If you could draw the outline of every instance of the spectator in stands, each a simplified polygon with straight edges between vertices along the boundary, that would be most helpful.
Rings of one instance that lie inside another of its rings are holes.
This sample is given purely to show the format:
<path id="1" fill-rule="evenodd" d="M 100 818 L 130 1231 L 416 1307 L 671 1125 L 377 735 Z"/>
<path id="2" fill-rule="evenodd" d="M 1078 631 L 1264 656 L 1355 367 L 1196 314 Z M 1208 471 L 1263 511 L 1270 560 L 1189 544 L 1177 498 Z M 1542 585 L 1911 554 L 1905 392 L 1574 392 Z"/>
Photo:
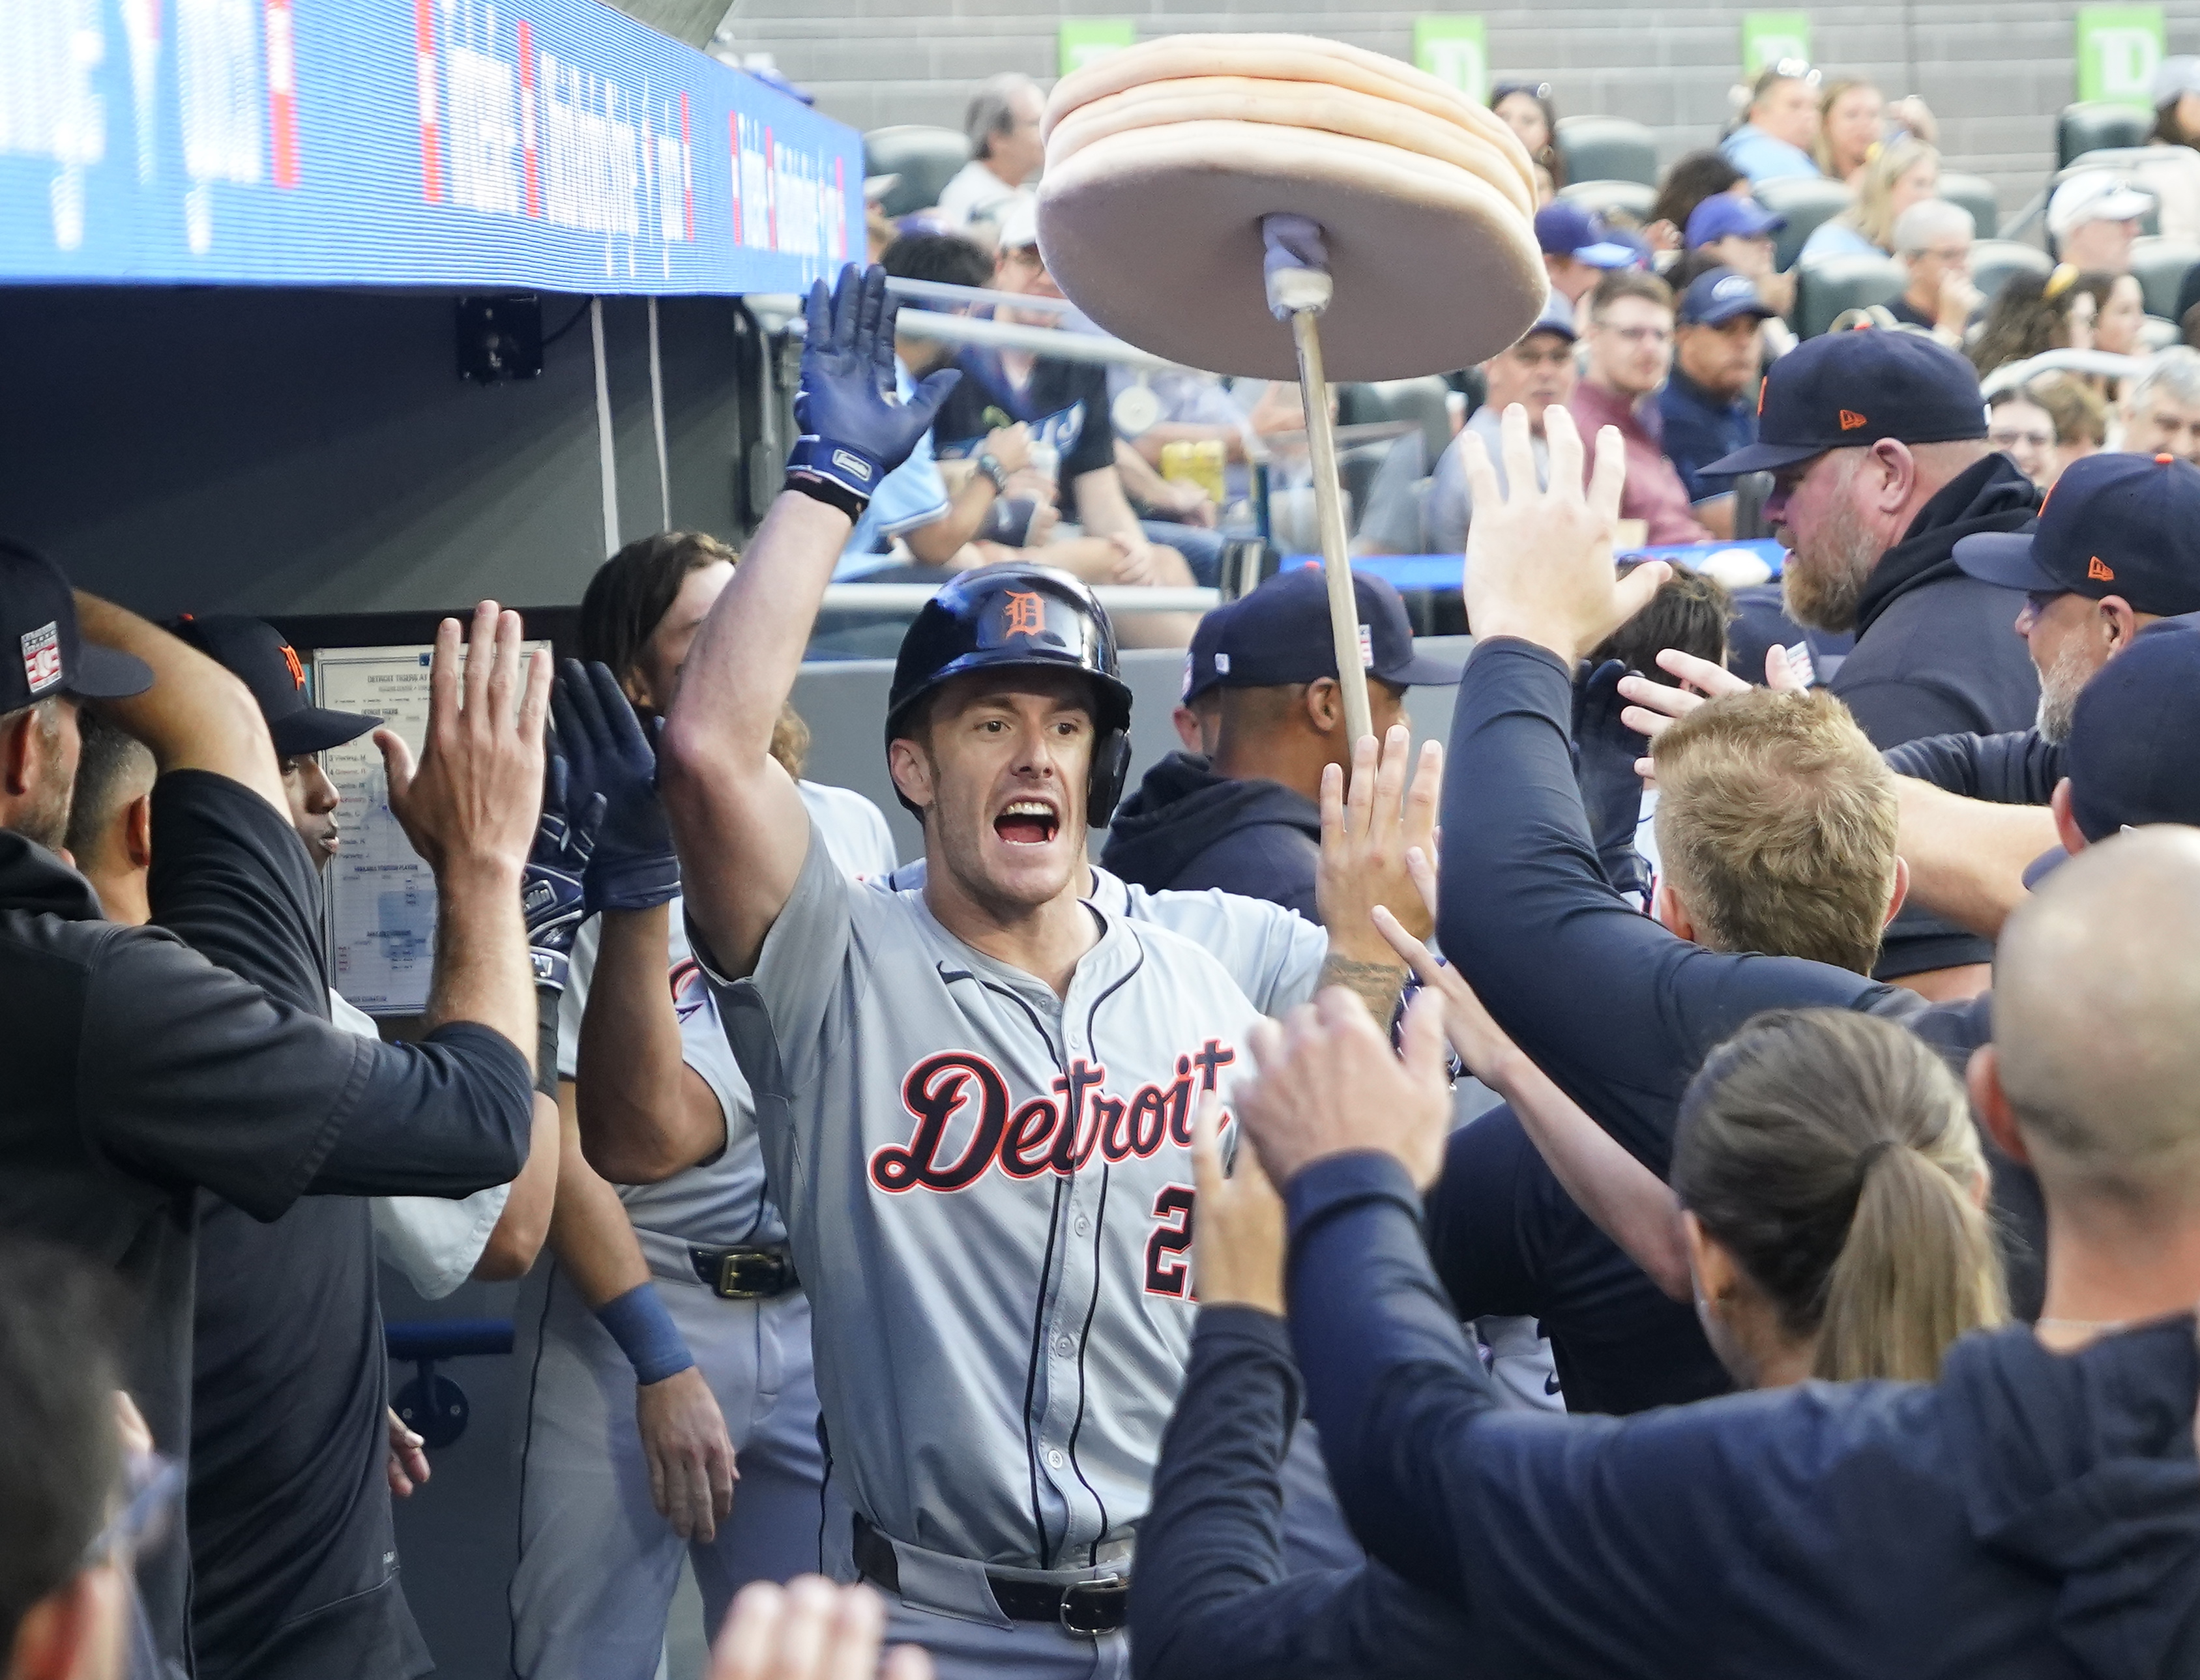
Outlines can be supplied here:
<path id="1" fill-rule="evenodd" d="M 1700 520 L 1722 537 L 1734 534 L 1731 480 L 1707 480 L 1702 471 L 1710 463 L 1756 441 L 1756 398 L 1760 365 L 1759 323 L 1773 315 L 1748 277 L 1731 270 L 1717 268 L 1695 278 L 1682 296 L 1676 315 L 1675 356 L 1672 371 L 1658 399 L 1663 419 L 1662 445 Z"/>
<path id="2" fill-rule="evenodd" d="M 2155 196 L 2158 208 L 2158 230 L 2163 236 L 2189 242 L 2200 239 L 2200 57 L 2183 55 L 2162 58 L 2156 68 L 2150 90 L 2156 115 L 2148 139 L 2149 155 L 2133 171 L 2134 183 Z"/>
<path id="3" fill-rule="evenodd" d="M 1793 306 L 1795 277 L 1776 271 L 1774 235 L 1786 227 L 1786 219 L 1766 210 L 1752 197 L 1726 193 L 1705 198 L 1689 216 L 1686 236 L 1688 258 L 1696 262 L 1712 262 L 1751 277 L 1764 300 L 1776 313 L 1784 313 Z"/>
<path id="4" fill-rule="evenodd" d="M 976 562 L 968 545 L 980 538 L 1015 547 L 1042 543 L 1053 521 L 1052 489 L 1043 481 L 1017 481 L 1031 465 L 1030 429 L 1018 423 L 993 428 L 975 452 L 974 464 L 951 492 L 939 471 L 929 435 L 920 440 L 914 454 L 885 479 L 858 518 L 835 575 L 851 580 L 877 576 L 897 565 L 890 551 L 897 540 L 905 545 L 915 563 L 945 574 Z M 886 251 L 882 265 L 893 276 L 979 287 L 989 283 L 992 271 L 983 253 L 968 239 L 954 235 L 904 235 Z M 898 333 L 896 379 L 898 394 L 908 401 L 918 382 L 956 360 L 952 343 Z M 918 300 L 904 306 L 906 318 L 927 307 Z"/>
<path id="5" fill-rule="evenodd" d="M 1656 251 L 1676 253 L 1685 248 L 1685 230 L 1697 206 L 1716 194 L 1731 194 L 1747 199 L 1751 192 L 1749 179 L 1715 149 L 1685 154 L 1667 168 L 1643 233 Z"/>
<path id="6" fill-rule="evenodd" d="M 1987 440 L 2010 460 L 2044 492 L 2051 486 L 2056 475 L 2055 428 L 2052 416 L 2025 388 L 2011 386 L 1999 391 L 1988 400 Z"/>
<path id="7" fill-rule="evenodd" d="M 1898 322 L 1927 330 L 1952 348 L 1961 349 L 1971 317 L 1984 299 L 1970 280 L 1970 262 L 1975 230 L 1970 212 L 1945 199 L 1928 197 L 1909 206 L 1893 219 L 1891 249 L 1908 277 L 1905 291 L 1887 306 Z"/>
<path id="8" fill-rule="evenodd" d="M 1783 59 L 1764 68 L 1754 81 L 1742 123 L 1721 141 L 1721 152 L 1754 184 L 1770 179 L 1817 177 L 1820 172 L 1812 151 L 1819 132 L 1818 90 L 1821 73 L 1800 60 Z"/>
<path id="9" fill-rule="evenodd" d="M 1558 120 L 1550 85 L 1546 82 L 1508 81 L 1496 85 L 1489 108 L 1512 128 L 1527 150 L 1532 162 L 1548 173 L 1553 190 L 1566 184 L 1564 160 L 1554 143 Z"/>
<path id="10" fill-rule="evenodd" d="M 1537 211 L 1534 225 L 1552 289 L 1577 307 L 1605 272 L 1636 266 L 1640 256 L 1633 247 L 1613 237 L 1600 217 L 1581 206 L 1560 199 Z"/>
<path id="11" fill-rule="evenodd" d="M 1806 261 L 1834 255 L 1887 255 L 1895 250 L 1894 226 L 1900 215 L 1916 205 L 1935 197 L 1939 188 L 1940 160 L 1936 149 L 1922 142 L 1903 135 L 1878 146 L 1854 182 L 1856 201 L 1848 210 L 1813 229 L 1800 254 Z"/>
<path id="12" fill-rule="evenodd" d="M 2055 446 L 2047 483 L 2051 486 L 2074 462 L 2106 447 L 2109 409 L 2102 396 L 2084 381 L 2065 375 L 2048 375 L 2030 382 L 2027 390 L 2033 401 L 2051 414 L 2055 435 Z"/>
<path id="13" fill-rule="evenodd" d="M 2152 195 L 2133 188 L 2122 174 L 2109 169 L 2087 169 L 2067 177 L 2054 190 L 2046 212 L 2046 226 L 2060 260 L 2079 271 L 2122 274 L 2130 271 L 2133 244 L 2140 230 L 2140 220 L 2155 204 Z"/>
<path id="14" fill-rule="evenodd" d="M 972 156 L 942 190 L 939 208 L 942 219 L 957 229 L 978 224 L 998 227 L 1011 205 L 1031 195 L 1027 183 L 1039 172 L 1044 160 L 1039 130 L 1045 96 L 1030 77 L 1007 72 L 988 79 L 973 98 L 966 112 L 965 131 L 972 147 Z"/>
<path id="15" fill-rule="evenodd" d="M 2122 449 L 2143 454 L 2165 454 L 2200 464 L 2200 352 L 2180 344 L 2158 352 L 2131 382 L 2123 400 Z"/>
<path id="16" fill-rule="evenodd" d="M 1621 516 L 1646 522 L 1647 543 L 1656 545 L 1709 541 L 1711 533 L 1690 512 L 1688 491 L 1662 450 L 1664 417 L 1656 400 L 1671 367 L 1675 312 L 1671 289 L 1657 276 L 1634 271 L 1615 271 L 1601 280 L 1589 299 L 1588 365 L 1568 406 L 1582 432 L 1592 435 L 1603 425 L 1617 426 L 1626 445 L 1628 471 L 1621 505 Z"/>
<path id="17" fill-rule="evenodd" d="M 1328 766 L 1349 767 L 1354 746 L 1346 727 L 1324 576 L 1317 566 L 1280 572 L 1233 604 L 1212 651 L 1221 700 L 1220 732 L 1210 765 L 1179 754 L 1161 760 L 1118 809 L 1100 860 L 1103 868 L 1150 891 L 1220 890 L 1272 901 L 1316 921 L 1322 779 Z M 1379 739 L 1407 718 L 1404 699 L 1411 685 L 1455 685 L 1459 668 L 1415 656 L 1411 625 L 1395 588 L 1372 574 L 1354 575 L 1359 619 L 1373 654 L 1367 672 L 1372 727 Z"/>
<path id="18" fill-rule="evenodd" d="M 10 1680 L 122 1680 L 165 1672 L 141 1637 L 133 1651 L 131 1573 L 140 1543 L 160 1537 L 179 1502 L 181 1473 L 153 1454 L 142 1420 L 129 1411 L 130 1440 L 119 1426 L 124 1376 L 118 1330 L 129 1305 L 90 1264 L 61 1249 L 11 1236 L 0 1245 L 0 1417 L 6 1420 L 7 1441 L 0 1449 L 0 1674 Z"/>
<path id="19" fill-rule="evenodd" d="M 1462 453 L 1462 441 L 1469 432 L 1481 437 L 1503 481 L 1499 427 L 1505 410 L 1517 402 L 1526 408 L 1539 483 L 1548 479 L 1548 452 L 1544 439 L 1544 415 L 1552 405 L 1566 406 L 1575 392 L 1577 376 L 1574 311 L 1562 294 L 1553 291 L 1536 324 L 1513 345 L 1482 365 L 1487 395 L 1437 460 L 1424 507 L 1425 539 L 1431 552 L 1463 554 L 1472 510 Z"/>
<path id="20" fill-rule="evenodd" d="M 1867 80 L 1840 79 L 1826 83 L 1820 98 L 1820 127 L 1813 154 L 1823 174 L 1854 186 L 1876 147 L 1907 134 L 1929 144 L 1937 140 L 1937 124 L 1922 100 L 1910 96 L 1889 108 L 1879 90 Z"/>
<path id="21" fill-rule="evenodd" d="M 2066 263 L 2046 275 L 2024 271 L 2010 276 L 1993 297 L 1978 335 L 1966 352 L 1981 376 L 2011 363 L 2027 360 L 2051 349 L 2090 349 L 2092 298 L 2075 286 L 2080 272 Z"/>
<path id="22" fill-rule="evenodd" d="M 1799 622 L 1834 631 L 1855 629 L 1858 639 L 1829 685 L 1881 749 L 1921 737 L 1951 732 L 1990 733 L 2026 727 L 2038 703 L 2037 678 L 2006 633 L 2020 602 L 2010 592 L 1963 577 L 1950 554 L 1956 540 L 1978 531 L 2016 531 L 2032 519 L 2039 495 L 2029 480 L 1989 444 L 1976 376 L 1962 358 L 1923 335 L 1868 330 L 1811 339 L 1773 365 L 1765 380 L 1758 443 L 1714 464 L 1717 471 L 1771 470 L 1776 477 L 1765 516 L 1791 551 L 1782 578 L 1786 610 Z"/>
<path id="23" fill-rule="evenodd" d="M 2142 335 L 2146 314 L 2144 290 L 2138 277 L 2130 273 L 2088 272 L 2080 274 L 2074 287 L 2092 299 L 2091 347 L 2118 355 L 2141 356 L 2147 354 Z M 2196 163 L 2200 163 L 2200 154 L 2196 154 Z"/>

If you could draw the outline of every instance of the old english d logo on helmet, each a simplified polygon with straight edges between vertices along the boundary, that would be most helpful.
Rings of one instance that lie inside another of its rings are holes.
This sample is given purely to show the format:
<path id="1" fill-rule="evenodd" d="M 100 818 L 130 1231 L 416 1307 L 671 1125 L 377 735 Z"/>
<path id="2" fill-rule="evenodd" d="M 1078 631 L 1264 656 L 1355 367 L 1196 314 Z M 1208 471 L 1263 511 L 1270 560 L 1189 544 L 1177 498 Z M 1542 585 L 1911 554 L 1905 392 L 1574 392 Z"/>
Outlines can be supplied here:
<path id="1" fill-rule="evenodd" d="M 1014 591 L 1003 596 L 1003 615 L 1001 633 L 1003 636 L 1044 634 L 1046 627 L 1043 601 L 1040 595 L 1033 592 Z"/>

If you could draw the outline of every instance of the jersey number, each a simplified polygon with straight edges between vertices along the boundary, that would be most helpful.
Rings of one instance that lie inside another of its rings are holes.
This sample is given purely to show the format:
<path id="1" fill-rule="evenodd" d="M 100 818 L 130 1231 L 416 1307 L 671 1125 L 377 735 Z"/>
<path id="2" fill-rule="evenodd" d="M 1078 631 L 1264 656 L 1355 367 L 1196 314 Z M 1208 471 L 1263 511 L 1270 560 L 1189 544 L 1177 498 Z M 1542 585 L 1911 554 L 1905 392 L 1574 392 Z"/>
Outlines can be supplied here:
<path id="1" fill-rule="evenodd" d="M 1189 1268 L 1184 1257 L 1192 1244 L 1195 1196 L 1192 1187 L 1170 1184 L 1158 1192 L 1151 1213 L 1159 1222 L 1146 1246 L 1144 1286 L 1147 1292 L 1179 1298 L 1192 1298 L 1189 1285 Z"/>

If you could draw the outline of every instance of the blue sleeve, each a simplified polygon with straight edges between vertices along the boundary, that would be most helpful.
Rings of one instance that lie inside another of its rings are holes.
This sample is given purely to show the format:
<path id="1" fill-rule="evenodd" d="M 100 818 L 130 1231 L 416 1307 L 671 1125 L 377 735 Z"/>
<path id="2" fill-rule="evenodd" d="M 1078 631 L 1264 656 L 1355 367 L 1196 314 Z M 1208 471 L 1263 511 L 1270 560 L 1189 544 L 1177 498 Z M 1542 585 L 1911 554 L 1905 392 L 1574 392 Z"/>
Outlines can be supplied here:
<path id="1" fill-rule="evenodd" d="M 1915 778 L 1963 797 L 2002 804 L 2045 805 L 2062 774 L 2062 750 L 2033 730 L 1985 735 L 1968 733 L 1943 734 L 1910 740 L 1886 750 L 1887 763 L 1896 774 Z"/>
<path id="2" fill-rule="evenodd" d="M 1432 1600 L 1378 1566 L 1284 1577 L 1281 1471 L 1301 1393 L 1284 1322 L 1250 1308 L 1202 1308 L 1183 1387 L 1164 1438 L 1150 1511 L 1142 1523 L 1130 1601 L 1132 1671 L 1137 1680 L 1412 1680 L 1455 1674 L 1462 1626 Z"/>
<path id="3" fill-rule="evenodd" d="M 1670 1662 L 1700 1646 L 1715 1596 L 1766 1502 L 1749 1485 L 1757 1434 L 1736 1422 L 1736 1401 L 1714 1402 L 1624 1421 L 1504 1411 L 1429 1269 L 1411 1181 L 1390 1157 L 1355 1153 L 1315 1163 L 1290 1182 L 1291 1336 L 1336 1489 L 1354 1529 L 1379 1562 L 1465 1613 L 1487 1673 L 1680 1672 Z"/>
<path id="4" fill-rule="evenodd" d="M 1710 951 L 1676 936 L 1635 908 L 1606 881 L 1586 820 L 1567 741 L 1573 700 L 1571 672 L 1548 650 L 1512 638 L 1477 645 L 1460 684 L 1444 779 L 1444 851 L 1437 928 L 1443 949 L 1515 1042 L 1629 1150 L 1662 1174 L 1670 1153 L 1671 1119 L 1681 1093 L 1710 1047 L 1766 1007 L 1852 1006 L 1881 989 L 1862 977 L 1806 960 Z"/>

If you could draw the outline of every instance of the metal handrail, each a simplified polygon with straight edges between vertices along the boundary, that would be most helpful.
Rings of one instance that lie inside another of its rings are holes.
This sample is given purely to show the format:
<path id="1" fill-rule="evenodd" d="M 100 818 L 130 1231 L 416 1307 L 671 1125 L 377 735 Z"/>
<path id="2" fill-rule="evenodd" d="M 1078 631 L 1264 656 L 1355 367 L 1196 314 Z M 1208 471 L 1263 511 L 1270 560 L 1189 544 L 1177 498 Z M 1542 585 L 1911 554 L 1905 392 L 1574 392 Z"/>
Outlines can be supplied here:
<path id="1" fill-rule="evenodd" d="M 1146 587 L 1103 584 L 1091 592 L 1110 615 L 1182 612 L 1203 613 L 1221 604 L 1220 590 L 1199 587 Z M 922 582 L 867 584 L 860 580 L 828 585 L 822 604 L 823 610 L 916 612 L 936 595 L 945 582 L 939 586 Z"/>
<path id="2" fill-rule="evenodd" d="M 1066 299 L 1007 292 L 991 289 L 958 286 L 951 283 L 889 277 L 886 281 L 887 290 L 904 296 L 924 300 L 1014 308 L 1028 312 L 1066 315 L 1078 313 L 1077 306 Z"/>
<path id="3" fill-rule="evenodd" d="M 1989 373 L 1981 382 L 1981 394 L 1987 397 L 2046 372 L 2076 372 L 2121 379 L 2135 376 L 2151 359 L 2089 349 L 2062 348 L 2049 350 L 2022 361 L 2006 364 Z"/>

